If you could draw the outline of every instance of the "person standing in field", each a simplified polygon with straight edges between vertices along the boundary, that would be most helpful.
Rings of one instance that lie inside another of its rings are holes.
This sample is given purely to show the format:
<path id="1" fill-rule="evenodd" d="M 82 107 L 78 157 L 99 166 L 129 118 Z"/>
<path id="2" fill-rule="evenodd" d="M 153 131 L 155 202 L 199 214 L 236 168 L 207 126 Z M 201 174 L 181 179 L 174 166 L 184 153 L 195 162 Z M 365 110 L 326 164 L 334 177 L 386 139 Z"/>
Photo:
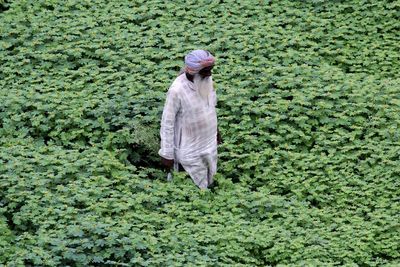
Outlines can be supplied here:
<path id="1" fill-rule="evenodd" d="M 215 63 L 215 60 L 211 53 L 205 50 L 194 50 L 185 56 L 185 65 L 179 76 L 174 80 L 168 91 L 162 115 L 160 132 L 161 140 L 161 146 L 159 153 L 163 165 L 170 169 L 173 167 L 177 171 L 180 164 L 199 188 L 204 189 L 213 184 L 213 178 L 217 169 L 217 144 L 219 144 L 221 139 L 217 129 L 216 98 L 216 93 L 213 87 L 212 74 L 212 69 Z"/>

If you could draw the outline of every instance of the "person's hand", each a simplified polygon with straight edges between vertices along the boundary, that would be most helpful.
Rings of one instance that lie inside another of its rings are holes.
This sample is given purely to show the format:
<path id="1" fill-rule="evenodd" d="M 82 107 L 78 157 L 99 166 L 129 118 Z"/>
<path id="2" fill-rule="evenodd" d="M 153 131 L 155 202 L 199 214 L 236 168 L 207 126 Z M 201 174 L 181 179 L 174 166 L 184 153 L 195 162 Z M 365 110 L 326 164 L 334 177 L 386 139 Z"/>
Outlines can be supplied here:
<path id="1" fill-rule="evenodd" d="M 175 160 L 164 159 L 166 158 L 161 157 L 161 162 L 167 169 L 171 169 L 173 167 L 174 161 Z"/>

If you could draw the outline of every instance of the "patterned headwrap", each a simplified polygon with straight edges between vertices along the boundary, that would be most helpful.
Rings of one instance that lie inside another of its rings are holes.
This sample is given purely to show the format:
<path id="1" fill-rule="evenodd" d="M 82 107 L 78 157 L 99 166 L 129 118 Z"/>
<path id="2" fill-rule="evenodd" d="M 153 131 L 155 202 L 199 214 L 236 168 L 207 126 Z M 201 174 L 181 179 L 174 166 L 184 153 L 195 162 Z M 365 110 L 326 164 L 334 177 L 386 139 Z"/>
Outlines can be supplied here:
<path id="1" fill-rule="evenodd" d="M 201 69 L 214 65 L 215 61 L 215 59 L 211 54 L 211 53 L 205 50 L 195 50 L 186 55 L 185 58 L 185 72 L 189 73 L 190 74 L 194 74 L 198 73 Z"/>

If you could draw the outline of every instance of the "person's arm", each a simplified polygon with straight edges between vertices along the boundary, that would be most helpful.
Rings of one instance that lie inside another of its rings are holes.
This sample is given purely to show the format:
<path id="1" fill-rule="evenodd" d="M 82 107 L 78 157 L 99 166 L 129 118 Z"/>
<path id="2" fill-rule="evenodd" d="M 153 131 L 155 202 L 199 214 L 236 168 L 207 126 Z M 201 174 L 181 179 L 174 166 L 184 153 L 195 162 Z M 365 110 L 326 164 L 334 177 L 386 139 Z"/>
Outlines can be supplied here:
<path id="1" fill-rule="evenodd" d="M 223 143 L 223 141 L 220 133 L 218 127 L 217 130 L 217 145 L 219 145 Z"/>
<path id="2" fill-rule="evenodd" d="M 162 164 L 168 168 L 172 168 L 174 161 L 174 130 L 175 126 L 176 116 L 180 108 L 180 101 L 175 90 L 172 87 L 168 92 L 162 115 L 161 124 L 160 134 L 161 138 L 161 148 L 159 154 L 161 157 Z"/>
<path id="3" fill-rule="evenodd" d="M 218 127 L 217 130 L 217 145 L 219 145 L 223 143 L 223 141 Z M 213 104 L 216 109 L 217 103 L 217 96 L 214 88 L 213 95 Z"/>

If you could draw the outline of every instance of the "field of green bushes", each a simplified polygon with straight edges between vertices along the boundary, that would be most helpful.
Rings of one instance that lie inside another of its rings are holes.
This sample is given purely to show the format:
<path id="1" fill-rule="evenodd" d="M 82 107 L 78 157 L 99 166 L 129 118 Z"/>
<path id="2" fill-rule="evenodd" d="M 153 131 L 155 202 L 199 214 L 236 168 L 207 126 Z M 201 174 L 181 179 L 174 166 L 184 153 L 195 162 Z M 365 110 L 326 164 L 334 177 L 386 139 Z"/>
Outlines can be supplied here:
<path id="1" fill-rule="evenodd" d="M 238 1 L 230 0 L 202 1 L 118 0 L 0 0 L 0 265 L 15 266 L 400 266 L 400 2 L 388 0 L 256 0 Z M 216 188 L 200 191 L 185 173 L 175 173 L 173 182 L 167 182 L 157 154 L 159 147 L 159 127 L 166 91 L 183 65 L 183 58 L 191 49 L 208 49 L 217 58 L 213 76 L 217 89 L 219 126 L 224 142 L 219 148 L 219 161 Z"/>

